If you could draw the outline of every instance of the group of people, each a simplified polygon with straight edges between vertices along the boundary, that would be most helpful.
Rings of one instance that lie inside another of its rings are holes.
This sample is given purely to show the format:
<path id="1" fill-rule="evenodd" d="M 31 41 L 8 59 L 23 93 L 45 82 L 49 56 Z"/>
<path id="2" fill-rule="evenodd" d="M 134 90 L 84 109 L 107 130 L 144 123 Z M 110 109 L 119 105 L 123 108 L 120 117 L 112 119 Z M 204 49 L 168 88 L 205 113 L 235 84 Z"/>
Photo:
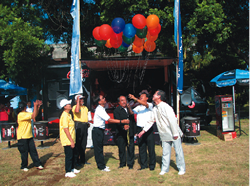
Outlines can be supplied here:
<path id="1" fill-rule="evenodd" d="M 125 96 L 120 96 L 118 99 L 119 106 L 114 109 L 114 119 L 109 116 L 105 109 L 106 101 L 104 95 L 97 95 L 92 99 L 97 106 L 95 110 L 93 121 L 92 137 L 96 164 L 98 169 L 102 171 L 109 172 L 110 168 L 105 164 L 103 152 L 103 145 L 105 125 L 106 121 L 117 124 L 116 132 L 120 163 L 118 168 L 123 168 L 127 166 L 129 169 L 133 169 L 135 159 L 134 148 L 134 138 L 138 139 L 140 170 L 148 168 L 152 171 L 155 169 L 156 162 L 155 145 L 153 130 L 153 124 L 156 122 L 162 144 L 163 151 L 162 158 L 162 165 L 160 175 L 163 175 L 169 171 L 172 144 L 175 147 L 177 167 L 179 171 L 178 175 L 184 175 L 186 170 L 183 151 L 181 143 L 182 132 L 179 128 L 175 114 L 171 106 L 164 102 L 165 98 L 165 92 L 161 90 L 157 90 L 153 96 L 153 100 L 154 104 L 148 102 L 149 95 L 147 91 L 141 91 L 139 99 L 131 94 L 127 96 L 139 105 L 132 109 Z M 71 100 L 64 99 L 60 101 L 60 106 L 63 110 L 60 119 L 60 137 L 61 143 L 64 148 L 65 158 L 65 177 L 74 177 L 81 171 L 75 168 L 84 164 L 89 164 L 85 158 L 85 153 L 87 142 L 87 134 L 89 123 L 92 119 L 86 106 L 84 106 L 84 100 L 82 95 L 76 95 L 75 100 L 76 104 L 71 108 Z M 27 157 L 29 151 L 34 164 L 39 169 L 43 169 L 37 154 L 32 135 L 31 123 L 31 119 L 35 120 L 41 102 L 37 100 L 34 104 L 34 109 L 33 113 L 25 112 L 24 105 L 18 105 L 21 111 L 18 115 L 18 125 L 17 135 L 19 144 L 18 148 L 21 154 L 22 163 L 20 168 L 28 172 L 27 163 Z M 149 154 L 149 166 L 147 158 L 147 149 Z M 72 110 L 73 118 L 71 114 Z"/>

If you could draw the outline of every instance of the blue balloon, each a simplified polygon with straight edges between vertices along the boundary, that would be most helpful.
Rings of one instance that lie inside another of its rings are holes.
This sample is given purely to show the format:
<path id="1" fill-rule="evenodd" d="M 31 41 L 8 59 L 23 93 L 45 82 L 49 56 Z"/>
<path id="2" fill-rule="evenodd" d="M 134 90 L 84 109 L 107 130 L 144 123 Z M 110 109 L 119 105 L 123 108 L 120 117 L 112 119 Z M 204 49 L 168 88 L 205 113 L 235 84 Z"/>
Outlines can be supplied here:
<path id="1" fill-rule="evenodd" d="M 136 28 L 130 23 L 126 24 L 124 29 L 123 32 L 124 36 L 128 37 L 126 38 L 131 38 L 135 36 L 136 32 Z"/>
<path id="2" fill-rule="evenodd" d="M 117 17 L 119 18 L 116 18 L 112 21 L 111 26 L 114 32 L 117 34 L 121 33 L 123 31 L 125 27 L 125 21 L 121 18 Z"/>
<path id="3" fill-rule="evenodd" d="M 129 44 L 128 44 L 123 41 L 122 40 L 122 45 L 125 47 L 129 47 L 131 45 Z"/>

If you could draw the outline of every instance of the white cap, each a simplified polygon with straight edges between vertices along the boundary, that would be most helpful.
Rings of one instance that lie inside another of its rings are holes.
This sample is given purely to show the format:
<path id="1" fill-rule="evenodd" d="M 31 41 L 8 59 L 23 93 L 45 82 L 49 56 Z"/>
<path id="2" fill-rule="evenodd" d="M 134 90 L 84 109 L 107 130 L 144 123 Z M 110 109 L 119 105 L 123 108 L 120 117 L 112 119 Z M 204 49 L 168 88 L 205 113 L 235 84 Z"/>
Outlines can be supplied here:
<path id="1" fill-rule="evenodd" d="M 60 107 L 62 108 L 68 104 L 71 104 L 72 100 L 62 99 L 60 102 Z"/>
<path id="2" fill-rule="evenodd" d="M 139 95 L 143 94 L 147 94 L 148 97 L 149 93 L 147 90 L 142 90 L 139 94 Z"/>
<path id="3" fill-rule="evenodd" d="M 79 98 L 80 99 L 85 97 L 83 96 L 79 94 L 80 95 L 76 95 L 75 98 L 76 101 L 78 96 Z"/>

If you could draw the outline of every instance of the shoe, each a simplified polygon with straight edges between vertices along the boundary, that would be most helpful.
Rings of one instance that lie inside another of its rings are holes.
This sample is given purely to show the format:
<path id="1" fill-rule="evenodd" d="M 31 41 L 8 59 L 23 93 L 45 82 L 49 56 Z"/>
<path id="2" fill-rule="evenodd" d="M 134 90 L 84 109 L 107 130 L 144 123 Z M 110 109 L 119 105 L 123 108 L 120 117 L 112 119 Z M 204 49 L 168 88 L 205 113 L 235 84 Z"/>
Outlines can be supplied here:
<path id="1" fill-rule="evenodd" d="M 72 178 L 76 176 L 76 174 L 72 172 L 68 172 L 65 174 L 65 178 L 66 177 Z"/>
<path id="2" fill-rule="evenodd" d="M 158 174 L 161 175 L 163 175 L 168 172 L 162 171 Z"/>
<path id="3" fill-rule="evenodd" d="M 105 168 L 109 169 L 109 167 L 107 165 Z"/>
<path id="4" fill-rule="evenodd" d="M 71 172 L 73 172 L 75 174 L 80 173 L 80 170 L 78 170 L 74 168 L 74 169 L 71 170 Z"/>
<path id="5" fill-rule="evenodd" d="M 150 168 L 150 171 L 153 171 L 154 169 L 155 168 Z"/>
<path id="6" fill-rule="evenodd" d="M 123 166 L 119 166 L 118 169 L 125 167 Z"/>
<path id="7" fill-rule="evenodd" d="M 105 168 L 101 171 L 109 172 L 110 170 L 110 169 L 106 167 L 107 168 Z"/>
<path id="8" fill-rule="evenodd" d="M 185 173 L 185 171 L 180 171 L 179 170 L 178 175 L 184 175 Z"/>
<path id="9" fill-rule="evenodd" d="M 44 167 L 40 165 L 40 166 L 37 167 L 37 169 L 42 170 L 44 169 Z"/>
<path id="10" fill-rule="evenodd" d="M 133 167 L 129 167 L 129 169 L 133 169 Z"/>
<path id="11" fill-rule="evenodd" d="M 21 169 L 25 172 L 26 172 L 30 169 L 26 168 Z"/>
<path id="12" fill-rule="evenodd" d="M 90 165 L 92 163 L 86 162 L 84 164 Z"/>

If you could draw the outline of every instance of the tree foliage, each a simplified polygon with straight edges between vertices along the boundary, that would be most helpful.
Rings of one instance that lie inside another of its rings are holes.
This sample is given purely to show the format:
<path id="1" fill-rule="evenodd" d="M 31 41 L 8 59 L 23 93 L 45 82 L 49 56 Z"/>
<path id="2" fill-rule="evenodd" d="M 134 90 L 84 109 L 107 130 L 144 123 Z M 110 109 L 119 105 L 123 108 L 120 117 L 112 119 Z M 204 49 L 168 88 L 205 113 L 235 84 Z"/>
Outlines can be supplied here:
<path id="1" fill-rule="evenodd" d="M 27 88 L 31 88 L 35 85 L 40 85 L 43 71 L 49 51 L 49 47 L 44 44 L 43 33 L 43 29 L 39 26 L 40 18 L 35 16 L 37 13 L 35 7 L 31 4 L 27 3 L 28 1 L 21 2 L 15 1 L 14 2 L 4 1 L 0 6 L 0 57 L 1 73 L 0 78 L 3 78 L 7 80 L 11 79 L 15 83 Z"/>

